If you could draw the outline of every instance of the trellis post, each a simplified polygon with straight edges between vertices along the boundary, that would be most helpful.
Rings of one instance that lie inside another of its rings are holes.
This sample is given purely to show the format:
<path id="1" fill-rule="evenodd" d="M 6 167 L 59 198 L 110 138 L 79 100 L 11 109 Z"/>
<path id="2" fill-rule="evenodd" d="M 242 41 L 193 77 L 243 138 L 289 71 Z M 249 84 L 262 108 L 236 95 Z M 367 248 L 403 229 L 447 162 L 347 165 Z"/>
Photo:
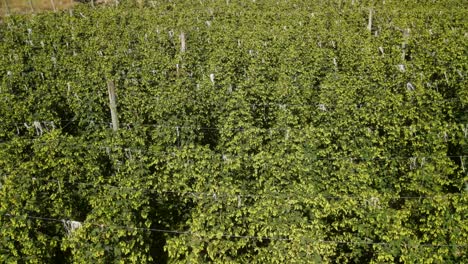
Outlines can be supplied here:
<path id="1" fill-rule="evenodd" d="M 119 126 L 118 116 L 117 111 L 117 104 L 116 99 L 115 86 L 114 82 L 110 80 L 110 81 L 107 82 L 109 98 L 110 103 L 110 107 L 112 123 L 112 127 L 114 131 L 117 131 Z"/>

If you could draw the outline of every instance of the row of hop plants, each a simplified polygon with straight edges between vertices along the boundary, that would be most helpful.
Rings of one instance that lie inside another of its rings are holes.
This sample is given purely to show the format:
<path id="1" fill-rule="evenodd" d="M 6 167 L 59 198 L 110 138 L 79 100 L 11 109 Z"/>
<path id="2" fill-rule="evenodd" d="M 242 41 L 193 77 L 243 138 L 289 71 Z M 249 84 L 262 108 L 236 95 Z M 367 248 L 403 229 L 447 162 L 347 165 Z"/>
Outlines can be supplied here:
<path id="1" fill-rule="evenodd" d="M 404 10 L 398 2 L 330 1 L 325 3 L 257 1 L 238 2 L 228 1 L 161 1 L 148 3 L 146 9 L 127 1 L 117 6 L 98 7 L 80 6 L 66 12 L 7 17 L 1 25 L 0 97 L 0 184 L 0 261 L 5 262 L 220 262 L 224 263 L 331 262 L 462 262 L 466 259 L 466 195 L 467 127 L 463 13 L 458 8 L 459 0 L 435 4 L 430 1 L 415 5 L 409 0 Z M 109 90 L 114 90 L 116 107 L 110 107 Z"/>

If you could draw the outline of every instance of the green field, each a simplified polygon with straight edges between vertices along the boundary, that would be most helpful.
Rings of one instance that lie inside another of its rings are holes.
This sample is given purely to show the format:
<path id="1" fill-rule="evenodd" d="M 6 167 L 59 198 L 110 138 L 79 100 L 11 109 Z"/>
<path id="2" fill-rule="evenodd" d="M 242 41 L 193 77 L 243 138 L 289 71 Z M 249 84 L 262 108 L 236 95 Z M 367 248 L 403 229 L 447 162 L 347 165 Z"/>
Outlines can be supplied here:
<path id="1" fill-rule="evenodd" d="M 54 12 L 38 12 L 50 8 L 50 1 L 33 2 L 34 13 L 27 2 L 2 1 L 2 14 L 7 14 L 5 3 L 9 4 L 10 14 L 2 17 L 0 33 L 0 263 L 468 263 L 468 39 L 467 6 L 462 0 L 433 1 L 281 0 L 120 1 L 118 5 L 75 4 L 72 9 Z M 57 10 L 72 4 L 56 1 Z"/>

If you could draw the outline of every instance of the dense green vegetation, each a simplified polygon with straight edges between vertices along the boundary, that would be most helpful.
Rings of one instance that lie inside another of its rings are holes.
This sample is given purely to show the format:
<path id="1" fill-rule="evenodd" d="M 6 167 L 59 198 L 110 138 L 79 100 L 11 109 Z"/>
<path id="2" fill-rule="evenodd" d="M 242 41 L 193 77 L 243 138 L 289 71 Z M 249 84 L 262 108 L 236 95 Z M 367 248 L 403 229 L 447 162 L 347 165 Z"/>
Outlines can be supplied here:
<path id="1" fill-rule="evenodd" d="M 79 6 L 66 12 L 4 17 L 0 31 L 0 263 L 298 263 L 462 263 L 468 261 L 468 159 L 467 10 L 462 0 L 443 1 L 273 0 L 240 1 L 228 0 L 174 1 L 161 0 L 144 3 L 120 2 L 119 6 Z M 108 87 L 115 83 L 119 129 L 112 130 Z"/>

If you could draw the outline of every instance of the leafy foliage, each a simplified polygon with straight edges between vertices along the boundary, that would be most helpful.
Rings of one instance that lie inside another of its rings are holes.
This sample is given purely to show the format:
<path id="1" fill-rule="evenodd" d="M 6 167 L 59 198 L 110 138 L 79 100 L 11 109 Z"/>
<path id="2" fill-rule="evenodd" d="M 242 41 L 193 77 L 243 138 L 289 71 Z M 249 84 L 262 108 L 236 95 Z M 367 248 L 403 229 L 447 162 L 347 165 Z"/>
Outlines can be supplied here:
<path id="1" fill-rule="evenodd" d="M 401 262 L 462 263 L 467 261 L 468 118 L 466 18 L 461 1 L 268 1 L 149 1 L 143 4 L 125 1 L 115 6 L 78 6 L 68 12 L 6 17 L 0 26 L 0 145 L 0 262 L 19 263 L 149 263 L 270 263 L 293 262 L 360 263 Z M 120 130 L 112 132 L 107 87 L 109 80 L 116 84 Z"/>

